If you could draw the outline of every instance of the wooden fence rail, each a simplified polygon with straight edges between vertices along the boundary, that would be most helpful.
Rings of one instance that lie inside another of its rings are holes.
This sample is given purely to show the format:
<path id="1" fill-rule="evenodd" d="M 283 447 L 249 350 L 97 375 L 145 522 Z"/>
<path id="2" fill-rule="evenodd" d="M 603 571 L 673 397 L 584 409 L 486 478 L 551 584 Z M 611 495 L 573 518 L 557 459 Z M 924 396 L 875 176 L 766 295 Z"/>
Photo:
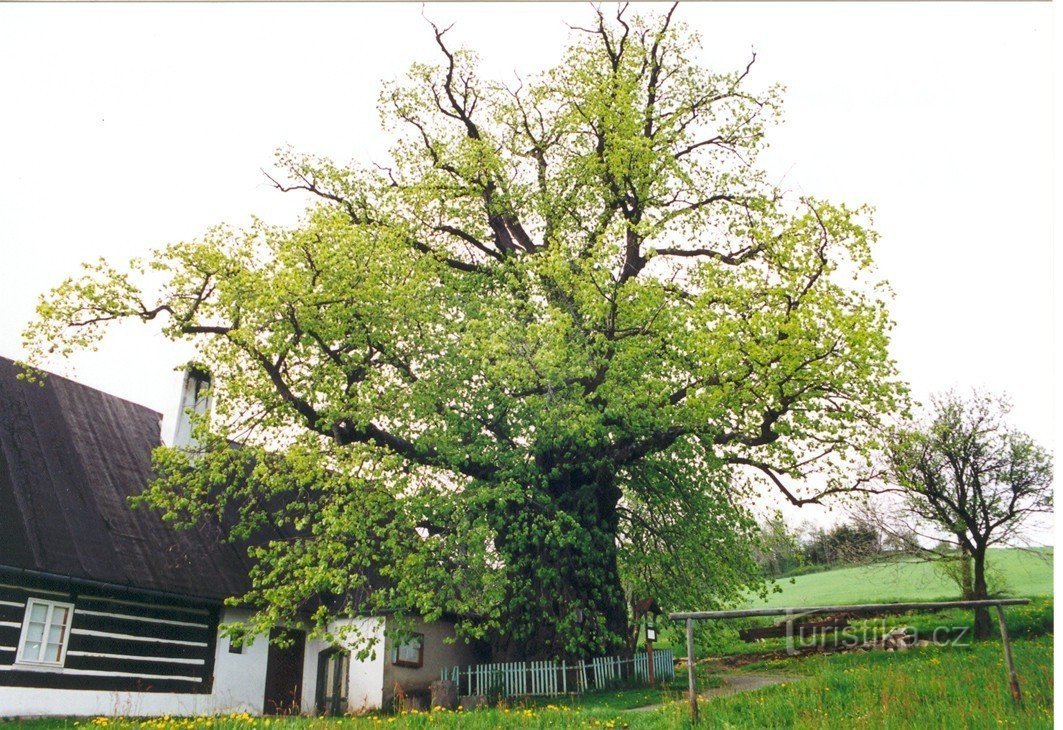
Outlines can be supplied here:
<path id="1" fill-rule="evenodd" d="M 441 669 L 441 679 L 455 681 L 458 691 L 468 695 L 495 695 L 505 697 L 528 696 L 552 696 L 606 689 L 628 680 L 647 681 L 649 674 L 649 660 L 646 653 L 637 653 L 630 660 L 619 657 L 596 657 L 574 663 L 552 660 L 495 663 L 472 665 L 464 668 L 457 666 Z M 671 649 L 655 649 L 653 658 L 655 681 L 671 681 L 675 676 L 675 659 Z"/>

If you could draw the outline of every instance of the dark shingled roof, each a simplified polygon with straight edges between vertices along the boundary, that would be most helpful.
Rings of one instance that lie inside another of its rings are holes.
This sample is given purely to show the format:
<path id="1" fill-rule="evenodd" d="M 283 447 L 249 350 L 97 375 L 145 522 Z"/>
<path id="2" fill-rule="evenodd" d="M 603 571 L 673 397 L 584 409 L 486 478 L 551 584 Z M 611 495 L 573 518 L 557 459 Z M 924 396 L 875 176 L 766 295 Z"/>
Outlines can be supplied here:
<path id="1" fill-rule="evenodd" d="M 42 385 L 18 380 L 19 366 L 0 356 L 0 566 L 52 573 L 74 578 L 213 599 L 239 595 L 249 588 L 247 548 L 222 542 L 218 526 L 208 523 L 190 530 L 173 530 L 154 510 L 130 507 L 128 498 L 141 492 L 151 479 L 151 451 L 160 444 L 160 413 L 54 375 L 47 375 Z"/>

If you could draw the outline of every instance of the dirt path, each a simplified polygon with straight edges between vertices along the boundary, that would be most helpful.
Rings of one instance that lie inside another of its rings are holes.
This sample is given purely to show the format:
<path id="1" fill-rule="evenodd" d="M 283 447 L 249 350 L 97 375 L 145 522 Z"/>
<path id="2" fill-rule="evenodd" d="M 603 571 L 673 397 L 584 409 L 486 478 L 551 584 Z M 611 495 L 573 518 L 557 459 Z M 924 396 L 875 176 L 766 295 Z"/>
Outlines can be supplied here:
<path id="1" fill-rule="evenodd" d="M 719 697 L 757 690 L 765 687 L 797 680 L 796 676 L 743 673 L 739 674 L 718 675 L 725 683 L 721 686 L 708 689 L 699 693 L 699 697 L 710 700 Z M 664 705 L 654 704 L 635 708 L 628 711 L 644 712 L 656 710 Z"/>
<path id="2" fill-rule="evenodd" d="M 724 675 L 722 678 L 726 684 L 719 687 L 711 688 L 700 693 L 701 698 L 710 699 L 750 691 L 795 680 L 794 676 L 780 675 L 752 674 L 742 673 L 744 674 Z"/>

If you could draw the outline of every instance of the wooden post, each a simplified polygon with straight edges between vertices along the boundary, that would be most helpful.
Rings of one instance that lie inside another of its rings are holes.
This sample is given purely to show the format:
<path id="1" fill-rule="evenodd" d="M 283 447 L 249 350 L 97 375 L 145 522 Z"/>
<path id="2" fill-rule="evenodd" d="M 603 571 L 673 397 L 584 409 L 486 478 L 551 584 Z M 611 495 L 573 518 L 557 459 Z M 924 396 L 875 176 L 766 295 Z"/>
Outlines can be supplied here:
<path id="1" fill-rule="evenodd" d="M 654 642 L 646 640 L 646 681 L 650 686 L 654 686 Z"/>
<path id="2" fill-rule="evenodd" d="M 654 643 L 649 640 L 649 627 L 651 624 L 648 617 L 646 619 L 646 683 L 650 686 L 654 686 Z M 634 663 L 630 666 L 634 668 Z"/>
<path id="3" fill-rule="evenodd" d="M 1022 698 L 1017 673 L 1015 668 L 1009 635 L 1007 630 L 1002 606 L 998 604 L 995 607 L 1004 648 L 1006 665 L 1009 675 L 1010 689 L 1014 702 L 1021 702 Z"/>
<path id="4" fill-rule="evenodd" d="M 688 679 L 689 696 L 691 715 L 691 723 L 696 725 L 698 718 L 697 692 L 696 685 L 696 665 L 694 645 L 694 620 L 687 617 L 686 624 Z"/>

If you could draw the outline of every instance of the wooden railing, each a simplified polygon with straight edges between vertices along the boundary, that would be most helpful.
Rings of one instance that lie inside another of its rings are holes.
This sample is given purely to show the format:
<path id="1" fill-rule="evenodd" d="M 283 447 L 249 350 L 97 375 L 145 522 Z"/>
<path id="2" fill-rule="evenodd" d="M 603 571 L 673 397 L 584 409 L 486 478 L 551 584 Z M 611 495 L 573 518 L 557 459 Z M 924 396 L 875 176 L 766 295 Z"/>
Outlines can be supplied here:
<path id="1" fill-rule="evenodd" d="M 461 694 L 507 697 L 526 696 L 552 696 L 606 689 L 629 681 L 646 682 L 649 675 L 649 661 L 646 653 L 637 653 L 630 660 L 619 657 L 598 657 L 576 662 L 550 660 L 494 663 L 473 665 L 464 668 L 457 666 L 441 669 L 441 679 L 454 681 Z M 675 676 L 674 653 L 668 649 L 655 649 L 653 653 L 655 681 L 671 681 Z"/>

